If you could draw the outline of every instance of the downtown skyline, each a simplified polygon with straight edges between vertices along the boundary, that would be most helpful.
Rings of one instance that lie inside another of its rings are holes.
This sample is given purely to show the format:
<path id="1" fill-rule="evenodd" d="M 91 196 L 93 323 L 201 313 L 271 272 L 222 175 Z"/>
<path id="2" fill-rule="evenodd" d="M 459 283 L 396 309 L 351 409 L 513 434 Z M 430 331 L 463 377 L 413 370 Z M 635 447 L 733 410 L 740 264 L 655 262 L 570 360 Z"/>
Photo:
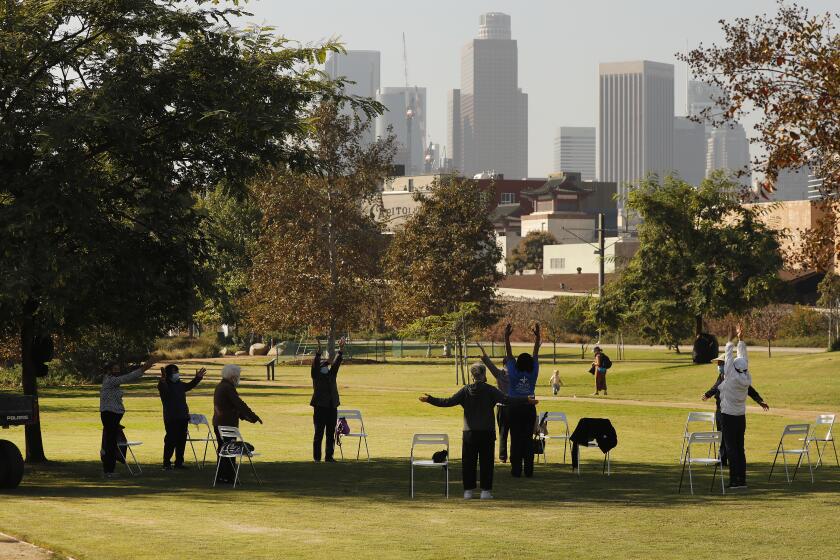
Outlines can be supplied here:
<path id="1" fill-rule="evenodd" d="M 511 15 L 512 32 L 519 45 L 519 86 L 528 93 L 528 176 L 540 177 L 553 171 L 553 142 L 557 126 L 595 126 L 598 101 L 598 64 L 646 59 L 675 65 L 674 114 L 686 115 L 686 67 L 675 60 L 675 54 L 703 44 L 721 41 L 719 20 L 775 12 L 775 0 L 746 0 L 736 3 L 712 0 L 703 4 L 703 10 L 686 10 L 685 4 L 654 0 L 629 3 L 608 1 L 587 3 L 530 1 L 521 3 L 507 1 L 479 2 L 470 0 L 455 3 L 430 0 L 416 11 L 401 3 L 366 0 L 350 4 L 326 0 L 315 15 L 304 6 L 265 1 L 249 2 L 245 7 L 255 15 L 246 21 L 274 26 L 278 34 L 305 43 L 317 43 L 336 36 L 351 50 L 377 50 L 382 53 L 381 87 L 404 86 L 402 32 L 407 35 L 409 83 L 427 89 L 427 141 L 447 145 L 447 93 L 460 85 L 461 47 L 474 37 L 481 13 L 497 11 Z M 808 0 L 800 2 L 814 12 L 824 12 L 837 5 L 829 0 Z M 748 135 L 752 123 L 744 121 Z"/>

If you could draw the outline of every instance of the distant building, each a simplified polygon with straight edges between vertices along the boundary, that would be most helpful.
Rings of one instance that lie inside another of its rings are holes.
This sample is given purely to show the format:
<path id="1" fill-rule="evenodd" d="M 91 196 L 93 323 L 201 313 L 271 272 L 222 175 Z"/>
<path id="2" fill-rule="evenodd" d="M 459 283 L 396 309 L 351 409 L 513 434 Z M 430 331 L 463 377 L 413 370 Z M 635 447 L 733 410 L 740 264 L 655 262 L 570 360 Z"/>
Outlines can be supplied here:
<path id="1" fill-rule="evenodd" d="M 397 152 L 394 158 L 394 163 L 405 165 L 405 175 L 412 175 L 423 171 L 426 143 L 426 88 L 420 87 L 383 87 L 376 93 L 376 100 L 385 105 L 386 111 L 376 118 L 376 136 L 382 138 L 387 135 L 389 125 L 396 138 L 397 146 Z M 408 141 L 408 125 L 407 112 L 410 108 L 412 113 L 411 122 L 411 142 Z M 408 148 L 411 144 L 411 158 L 408 157 Z"/>
<path id="2" fill-rule="evenodd" d="M 686 117 L 674 117 L 674 171 L 686 182 L 695 186 L 699 185 L 706 176 L 707 142 L 704 125 L 693 121 Z"/>
<path id="3" fill-rule="evenodd" d="M 492 12 L 481 15 L 479 35 L 463 47 L 461 57 L 461 88 L 450 92 L 448 101 L 449 147 L 455 170 L 469 176 L 485 171 L 499 173 L 510 179 L 519 179 L 527 176 L 528 151 L 527 124 L 527 95 L 518 87 L 518 55 L 517 42 L 511 38 L 510 15 Z"/>
<path id="4" fill-rule="evenodd" d="M 674 119 L 674 65 L 648 61 L 605 63 L 599 64 L 599 99 L 597 135 L 596 166 L 599 180 L 617 183 L 622 201 L 626 194 L 627 184 L 639 181 L 651 173 L 664 174 L 673 170 Z M 620 203 L 619 227 L 629 226 L 623 212 L 623 203 Z"/>
<path id="5" fill-rule="evenodd" d="M 708 110 L 710 113 L 715 114 L 715 100 L 723 97 L 723 93 L 719 88 L 703 82 L 691 80 L 687 85 L 687 115 L 690 117 L 695 117 L 699 118 L 703 115 L 703 111 Z M 706 140 L 711 134 L 713 128 L 711 124 L 705 123 L 703 124 L 706 134 Z"/>
<path id="6" fill-rule="evenodd" d="M 377 92 L 380 88 L 380 78 L 381 56 L 380 51 L 356 50 L 351 50 L 344 53 L 330 53 L 325 64 L 325 72 L 332 79 L 344 78 L 348 81 L 344 89 L 345 94 L 375 99 Z M 373 125 L 368 132 L 368 140 L 372 141 L 376 135 Z M 360 114 L 360 118 L 367 119 Z"/>
<path id="7" fill-rule="evenodd" d="M 736 122 L 735 124 L 713 129 L 707 143 L 706 176 L 717 170 L 723 170 L 731 174 L 736 181 L 747 187 L 750 187 L 750 163 L 749 144 L 744 127 Z"/>
<path id="8" fill-rule="evenodd" d="M 754 187 L 758 200 L 777 201 L 801 201 L 808 200 L 812 198 L 819 198 L 819 194 L 818 189 L 820 182 L 811 172 L 810 167 L 805 167 L 797 170 L 787 169 L 780 171 L 772 193 L 761 191 Z"/>
<path id="9" fill-rule="evenodd" d="M 585 274 L 598 273 L 599 269 L 599 257 L 592 244 L 586 243 L 570 243 L 566 244 L 546 245 L 543 248 L 543 274 L 572 274 L 581 273 Z M 605 273 L 612 273 L 622 269 L 639 248 L 639 243 L 637 239 L 613 237 L 607 237 L 605 241 L 605 258 L 604 267 Z"/>
<path id="10" fill-rule="evenodd" d="M 568 127 L 564 126 L 557 129 L 554 141 L 554 172 L 579 172 L 583 181 L 593 181 L 596 175 L 595 168 L 596 135 L 595 127 Z"/>

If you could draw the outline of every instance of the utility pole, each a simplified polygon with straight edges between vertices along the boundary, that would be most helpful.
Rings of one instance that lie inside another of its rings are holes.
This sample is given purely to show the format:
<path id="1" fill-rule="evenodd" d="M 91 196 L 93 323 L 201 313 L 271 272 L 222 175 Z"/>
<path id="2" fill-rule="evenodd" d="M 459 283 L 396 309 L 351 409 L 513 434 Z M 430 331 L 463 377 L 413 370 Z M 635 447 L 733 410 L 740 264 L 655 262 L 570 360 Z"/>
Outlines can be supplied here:
<path id="1" fill-rule="evenodd" d="M 599 266 L 598 271 L 598 292 L 599 298 L 603 296 L 604 278 L 604 273 L 605 267 L 604 263 L 605 257 L 605 247 L 604 224 L 604 213 L 598 213 L 598 228 L 597 232 L 598 236 L 598 250 L 597 250 Z"/>

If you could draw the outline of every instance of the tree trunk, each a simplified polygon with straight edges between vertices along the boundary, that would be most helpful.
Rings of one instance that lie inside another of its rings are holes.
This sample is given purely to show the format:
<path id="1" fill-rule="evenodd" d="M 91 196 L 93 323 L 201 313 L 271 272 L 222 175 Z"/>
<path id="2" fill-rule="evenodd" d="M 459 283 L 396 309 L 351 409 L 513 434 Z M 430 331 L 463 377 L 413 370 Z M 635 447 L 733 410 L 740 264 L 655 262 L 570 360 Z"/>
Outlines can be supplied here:
<path id="1" fill-rule="evenodd" d="M 695 336 L 699 336 L 703 331 L 703 319 L 702 315 L 698 315 L 696 316 L 695 317 Z"/>
<path id="2" fill-rule="evenodd" d="M 556 352 L 557 345 L 557 340 L 555 337 L 553 340 L 553 364 L 556 364 L 556 360 L 557 356 L 556 357 L 557 351 Z"/>
<path id="3" fill-rule="evenodd" d="M 679 354 L 681 354 L 680 348 L 678 343 L 673 345 L 676 353 Z"/>
<path id="4" fill-rule="evenodd" d="M 771 358 L 771 341 L 772 340 L 768 339 L 768 358 Z"/>
<path id="5" fill-rule="evenodd" d="M 24 395 L 33 396 L 35 402 L 36 422 L 25 426 L 26 458 L 26 463 L 42 463 L 47 461 L 44 451 L 41 431 L 38 396 L 38 385 L 36 373 L 36 365 L 33 354 L 33 344 L 35 336 L 34 313 L 38 306 L 30 299 L 24 306 L 24 314 L 21 332 L 22 386 Z"/>

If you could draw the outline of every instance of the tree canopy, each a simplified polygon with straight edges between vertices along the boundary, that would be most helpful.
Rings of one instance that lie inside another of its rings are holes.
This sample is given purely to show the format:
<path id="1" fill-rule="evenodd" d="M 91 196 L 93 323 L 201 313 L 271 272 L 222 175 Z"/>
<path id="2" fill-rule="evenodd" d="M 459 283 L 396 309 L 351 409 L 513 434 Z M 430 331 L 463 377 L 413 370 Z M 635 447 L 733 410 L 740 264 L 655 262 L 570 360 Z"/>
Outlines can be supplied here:
<path id="1" fill-rule="evenodd" d="M 196 287 L 206 283 L 204 262 L 211 242 L 204 233 L 201 213 L 196 211 L 194 196 L 222 184 L 232 192 L 242 192 L 250 178 L 266 163 L 298 169 L 312 166 L 313 155 L 306 142 L 308 108 L 319 99 L 335 97 L 335 85 L 312 66 L 342 47 L 332 42 L 313 47 L 293 47 L 284 39 L 275 39 L 268 29 L 235 30 L 227 21 L 246 13 L 236 3 L 226 6 L 204 0 L 189 2 L 64 0 L 60 2 L 6 0 L 0 4 L 0 256 L 0 328 L 20 334 L 24 392 L 36 395 L 34 342 L 59 332 L 73 334 L 92 327 L 150 337 L 173 324 L 187 320 L 196 307 Z M 38 425 L 27 427 L 27 460 L 44 460 Z M 363 111 L 378 111 L 378 104 L 353 100 Z"/>
<path id="2" fill-rule="evenodd" d="M 745 207 L 738 202 L 737 185 L 721 174 L 716 174 L 696 188 L 676 178 L 668 177 L 661 181 L 652 176 L 629 192 L 627 205 L 643 219 L 638 228 L 640 247 L 618 280 L 606 286 L 604 297 L 598 307 L 598 319 L 605 326 L 617 329 L 631 321 L 652 341 L 668 344 L 677 343 L 691 334 L 693 322 L 695 335 L 701 333 L 703 317 L 740 313 L 768 302 L 778 283 L 777 274 L 782 264 L 777 233 L 761 222 L 756 207 Z"/>
<path id="3" fill-rule="evenodd" d="M 473 302 L 478 305 L 481 325 L 488 324 L 494 309 L 495 284 L 502 278 L 497 266 L 502 253 L 496 242 L 494 227 L 489 218 L 490 192 L 480 186 L 476 181 L 454 176 L 446 176 L 435 180 L 428 193 L 415 193 L 419 208 L 394 235 L 385 259 L 385 275 L 390 287 L 387 315 L 391 323 L 399 327 L 425 316 L 446 314 L 457 310 L 462 303 Z"/>
<path id="4" fill-rule="evenodd" d="M 341 113 L 337 103 L 324 103 L 313 114 L 314 127 L 310 139 L 316 158 L 316 165 L 311 172 L 291 172 L 275 168 L 253 183 L 253 191 L 262 215 L 261 234 L 250 275 L 250 291 L 247 297 L 248 323 L 252 328 L 264 330 L 312 327 L 327 331 L 329 352 L 333 352 L 337 329 L 346 329 L 357 326 L 361 319 L 373 315 L 382 299 L 381 260 L 384 249 L 383 225 L 375 208 L 382 205 L 380 187 L 390 174 L 395 147 L 393 135 L 367 144 L 365 134 L 371 123 Z"/>
<path id="5" fill-rule="evenodd" d="M 542 271 L 543 267 L 543 257 L 544 253 L 543 248 L 546 245 L 556 244 L 557 240 L 550 232 L 544 231 L 531 231 L 520 242 L 519 246 L 514 249 L 507 261 L 507 265 L 511 271 L 521 273 L 525 270 L 533 270 Z"/>
<path id="6" fill-rule="evenodd" d="M 758 141 L 764 149 L 755 157 L 756 168 L 766 173 L 765 190 L 773 192 L 779 171 L 809 166 L 818 177 L 824 178 L 824 191 L 840 192 L 840 36 L 837 32 L 838 14 L 830 12 L 813 15 L 804 7 L 778 0 L 777 13 L 720 22 L 724 36 L 724 45 L 701 46 L 678 57 L 687 63 L 695 76 L 719 88 L 722 94 L 715 100 L 716 107 L 709 109 L 700 117 L 716 124 L 738 119 L 748 113 L 758 112 L 760 119 L 755 126 Z"/>

